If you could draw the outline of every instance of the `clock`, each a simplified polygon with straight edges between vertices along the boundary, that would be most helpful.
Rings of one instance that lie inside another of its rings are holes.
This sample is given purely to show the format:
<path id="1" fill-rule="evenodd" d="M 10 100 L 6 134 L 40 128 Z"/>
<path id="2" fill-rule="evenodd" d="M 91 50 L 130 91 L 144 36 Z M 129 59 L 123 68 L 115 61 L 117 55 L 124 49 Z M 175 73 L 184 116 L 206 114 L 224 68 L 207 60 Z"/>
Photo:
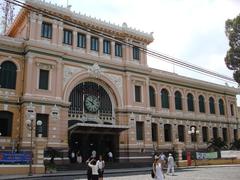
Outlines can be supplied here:
<path id="1" fill-rule="evenodd" d="M 100 102 L 98 98 L 99 97 L 97 97 L 93 95 L 90 95 L 86 97 L 84 103 L 86 110 L 90 112 L 97 112 L 100 106 Z"/>

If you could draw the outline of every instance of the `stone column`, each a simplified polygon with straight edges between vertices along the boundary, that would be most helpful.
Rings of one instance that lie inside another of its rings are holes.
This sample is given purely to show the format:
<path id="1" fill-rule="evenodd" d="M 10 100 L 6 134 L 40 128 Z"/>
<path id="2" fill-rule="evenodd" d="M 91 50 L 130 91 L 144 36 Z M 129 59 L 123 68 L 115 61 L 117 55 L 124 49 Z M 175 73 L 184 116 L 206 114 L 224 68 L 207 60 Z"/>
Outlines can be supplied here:
<path id="1" fill-rule="evenodd" d="M 41 32 L 42 20 L 42 16 L 43 15 L 39 14 L 37 19 L 38 19 L 36 24 L 36 28 L 34 33 L 36 33 L 36 40 L 41 40 Z"/>
<path id="2" fill-rule="evenodd" d="M 77 45 L 77 37 L 78 39 L 77 34 L 77 30 L 78 29 L 74 28 L 73 33 L 73 41 L 72 48 L 75 49 L 76 49 Z"/>
<path id="3" fill-rule="evenodd" d="M 143 93 L 143 98 L 145 98 L 146 103 L 145 103 L 147 108 L 150 108 L 150 104 L 149 99 L 150 95 L 149 97 L 149 77 L 146 78 L 146 83 L 145 87 L 146 91 L 146 96 L 144 96 L 144 90 Z"/>
<path id="4" fill-rule="evenodd" d="M 30 54 L 26 56 L 25 65 L 24 64 L 25 69 L 24 76 L 25 82 L 24 80 L 25 84 L 23 86 L 25 87 L 24 94 L 31 94 L 32 92 L 32 86 L 33 86 L 35 85 L 30 82 L 32 82 L 33 66 L 33 58 L 31 54 Z M 38 87 L 38 84 L 37 85 Z"/>
<path id="5" fill-rule="evenodd" d="M 59 44 L 58 43 L 58 33 L 59 35 L 58 28 L 58 22 L 55 20 L 53 20 L 52 27 L 52 43 L 55 45 Z"/>
<path id="6" fill-rule="evenodd" d="M 57 86 L 56 91 L 56 98 L 60 100 L 62 97 L 62 86 L 63 82 L 62 80 L 64 75 L 63 72 L 64 74 L 63 69 L 63 65 L 60 59 L 59 61 L 58 59 L 57 64 L 56 72 L 57 70 L 56 75 L 57 73 L 56 78 L 57 78 L 56 81 L 56 88 Z"/>
<path id="7" fill-rule="evenodd" d="M 38 38 L 38 34 L 34 34 L 39 31 L 37 30 L 39 29 L 35 29 L 40 27 L 36 24 L 36 19 L 37 19 L 36 14 L 37 13 L 31 12 L 29 16 L 30 16 L 30 22 L 29 29 L 30 27 L 29 33 L 30 31 L 29 38 L 31 40 L 39 39 L 41 37 L 39 36 Z M 40 21 L 41 24 L 43 22 L 41 21 Z M 37 22 L 39 23 L 39 21 Z"/>
<path id="8" fill-rule="evenodd" d="M 115 41 L 111 41 L 111 59 L 115 59 Z"/>
<path id="9" fill-rule="evenodd" d="M 86 53 L 89 54 L 90 52 L 91 42 L 91 38 L 90 34 L 86 34 Z"/>
<path id="10" fill-rule="evenodd" d="M 63 42 L 63 23 L 61 22 L 59 23 L 58 32 L 58 45 L 61 46 L 62 46 Z"/>
<path id="11" fill-rule="evenodd" d="M 99 37 L 99 48 L 98 55 L 101 57 L 103 54 L 103 38 L 101 37 Z"/>

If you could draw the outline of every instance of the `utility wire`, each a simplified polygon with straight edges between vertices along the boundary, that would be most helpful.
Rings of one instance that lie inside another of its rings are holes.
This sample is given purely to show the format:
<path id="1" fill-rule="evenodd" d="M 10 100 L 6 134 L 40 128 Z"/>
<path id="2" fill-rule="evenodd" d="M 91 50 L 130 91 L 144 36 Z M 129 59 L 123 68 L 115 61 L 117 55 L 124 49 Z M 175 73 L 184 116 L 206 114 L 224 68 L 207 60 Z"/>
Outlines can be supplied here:
<path id="1" fill-rule="evenodd" d="M 26 9 L 33 12 L 42 14 L 46 17 L 59 21 L 60 21 L 67 25 L 78 28 L 84 31 L 101 37 L 110 39 L 120 43 L 131 47 L 135 46 L 139 48 L 142 52 L 153 57 L 173 64 L 182 67 L 205 75 L 214 77 L 218 79 L 230 81 L 235 83 L 235 81 L 231 78 L 227 76 L 208 70 L 192 64 L 183 61 L 179 59 L 168 56 L 153 50 L 147 49 L 137 45 L 137 44 L 130 43 L 123 40 L 117 39 L 115 37 L 108 34 L 102 32 L 96 29 L 85 27 L 82 25 L 72 21 L 72 20 L 64 18 L 58 15 L 52 13 L 46 9 L 42 10 L 34 7 L 30 5 L 17 0 L 5 0 L 5 1 L 13 4 Z"/>

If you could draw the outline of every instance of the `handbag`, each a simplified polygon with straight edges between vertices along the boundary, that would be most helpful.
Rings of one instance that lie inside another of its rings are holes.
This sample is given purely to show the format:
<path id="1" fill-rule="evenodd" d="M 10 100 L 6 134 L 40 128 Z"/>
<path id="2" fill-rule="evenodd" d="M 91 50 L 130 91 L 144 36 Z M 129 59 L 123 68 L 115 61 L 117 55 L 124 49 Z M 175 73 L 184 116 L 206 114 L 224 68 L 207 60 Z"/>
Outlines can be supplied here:
<path id="1" fill-rule="evenodd" d="M 155 178 L 155 174 L 153 168 L 151 171 L 151 177 L 154 178 Z"/>

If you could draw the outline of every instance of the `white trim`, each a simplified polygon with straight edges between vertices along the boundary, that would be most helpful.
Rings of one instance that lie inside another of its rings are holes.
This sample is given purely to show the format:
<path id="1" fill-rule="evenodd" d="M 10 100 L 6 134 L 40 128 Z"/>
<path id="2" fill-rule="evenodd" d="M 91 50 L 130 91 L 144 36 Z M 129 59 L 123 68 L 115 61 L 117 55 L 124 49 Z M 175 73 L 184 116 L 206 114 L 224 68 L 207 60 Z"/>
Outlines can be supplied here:
<path id="1" fill-rule="evenodd" d="M 68 128 L 68 130 L 70 130 L 78 126 L 83 127 L 98 127 L 107 128 L 120 129 L 118 128 L 124 129 L 128 129 L 131 127 L 124 125 L 113 125 L 99 124 L 82 123 L 77 123 Z"/>
<path id="2" fill-rule="evenodd" d="M 139 157 L 119 157 L 115 159 L 152 159 L 152 157 L 151 156 L 147 156 L 141 157 L 137 156 Z"/>

